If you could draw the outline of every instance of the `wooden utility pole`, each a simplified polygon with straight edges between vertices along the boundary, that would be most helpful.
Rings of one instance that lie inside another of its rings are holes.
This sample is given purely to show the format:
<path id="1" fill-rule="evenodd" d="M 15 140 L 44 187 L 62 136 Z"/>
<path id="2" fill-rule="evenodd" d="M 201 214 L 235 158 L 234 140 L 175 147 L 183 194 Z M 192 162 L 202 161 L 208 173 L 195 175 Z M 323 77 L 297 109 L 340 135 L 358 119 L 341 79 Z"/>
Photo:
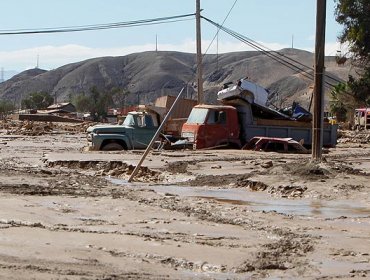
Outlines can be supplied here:
<path id="1" fill-rule="evenodd" d="M 312 161 L 320 161 L 322 157 L 323 121 L 324 88 L 323 90 L 324 82 L 324 73 L 325 69 L 324 65 L 325 53 L 325 36 L 326 14 L 326 0 L 317 0 L 316 28 L 315 58 L 314 78 L 313 113 L 312 143 Z"/>
<path id="2" fill-rule="evenodd" d="M 196 0 L 196 41 L 197 61 L 197 80 L 198 100 L 198 104 L 203 104 L 204 102 L 203 87 L 203 81 L 202 74 L 203 76 L 202 61 L 201 40 L 201 22 L 200 11 L 201 13 L 200 4 L 200 0 Z"/>

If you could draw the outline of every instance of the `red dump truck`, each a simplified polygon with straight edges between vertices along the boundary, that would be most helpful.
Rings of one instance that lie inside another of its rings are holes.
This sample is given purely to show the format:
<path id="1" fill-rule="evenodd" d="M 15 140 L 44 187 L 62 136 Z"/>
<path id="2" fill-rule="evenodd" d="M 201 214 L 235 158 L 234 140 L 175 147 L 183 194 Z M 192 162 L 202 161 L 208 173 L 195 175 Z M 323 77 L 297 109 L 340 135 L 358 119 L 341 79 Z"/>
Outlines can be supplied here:
<path id="1" fill-rule="evenodd" d="M 240 112 L 235 106 L 221 105 L 198 105 L 193 108 L 188 119 L 182 128 L 182 137 L 187 138 L 193 145 L 194 149 L 218 148 L 223 147 L 240 148 L 250 141 L 254 137 L 259 136 L 281 138 L 291 138 L 297 141 L 303 142 L 305 146 L 311 145 L 312 140 L 311 129 L 311 122 L 300 122 L 292 120 L 260 119 L 256 118 L 250 123 L 245 123 L 245 112 Z M 324 124 L 323 145 L 327 147 L 335 147 L 337 139 L 337 126 L 328 124 Z"/>
<path id="2" fill-rule="evenodd" d="M 218 100 L 224 105 L 198 105 L 193 108 L 186 123 L 183 125 L 181 136 L 187 138 L 195 149 L 201 149 L 223 147 L 231 147 L 240 148 L 250 141 L 254 137 L 258 137 L 291 138 L 307 146 L 311 145 L 312 140 L 311 136 L 312 125 L 309 112 L 300 111 L 296 116 L 292 117 L 266 106 L 268 91 L 257 85 L 245 79 L 241 79 L 236 85 L 224 87 L 218 94 Z M 335 146 L 337 141 L 337 125 L 331 125 L 327 122 L 324 126 L 323 141 L 323 145 L 329 147 Z"/>

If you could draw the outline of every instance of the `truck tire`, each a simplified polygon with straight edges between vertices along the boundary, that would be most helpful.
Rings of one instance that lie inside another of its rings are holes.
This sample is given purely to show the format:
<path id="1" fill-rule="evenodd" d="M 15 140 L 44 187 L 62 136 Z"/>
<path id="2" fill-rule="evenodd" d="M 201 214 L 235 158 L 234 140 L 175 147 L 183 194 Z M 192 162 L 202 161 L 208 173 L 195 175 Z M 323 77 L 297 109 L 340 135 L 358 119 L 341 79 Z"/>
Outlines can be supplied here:
<path id="1" fill-rule="evenodd" d="M 103 146 L 101 150 L 104 151 L 111 151 L 124 150 L 124 148 L 121 144 L 114 142 L 110 143 L 109 143 Z"/>

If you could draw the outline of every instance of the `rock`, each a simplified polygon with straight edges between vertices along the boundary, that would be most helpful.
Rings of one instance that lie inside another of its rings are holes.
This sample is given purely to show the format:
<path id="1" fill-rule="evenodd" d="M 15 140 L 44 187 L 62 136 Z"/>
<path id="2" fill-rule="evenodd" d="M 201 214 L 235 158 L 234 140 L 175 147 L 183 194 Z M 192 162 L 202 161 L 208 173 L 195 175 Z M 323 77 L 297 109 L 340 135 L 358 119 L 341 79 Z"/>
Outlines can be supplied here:
<path id="1" fill-rule="evenodd" d="M 261 164 L 262 169 L 263 168 L 267 168 L 265 169 L 272 167 L 273 166 L 273 162 L 272 161 L 268 161 L 266 162 Z"/>

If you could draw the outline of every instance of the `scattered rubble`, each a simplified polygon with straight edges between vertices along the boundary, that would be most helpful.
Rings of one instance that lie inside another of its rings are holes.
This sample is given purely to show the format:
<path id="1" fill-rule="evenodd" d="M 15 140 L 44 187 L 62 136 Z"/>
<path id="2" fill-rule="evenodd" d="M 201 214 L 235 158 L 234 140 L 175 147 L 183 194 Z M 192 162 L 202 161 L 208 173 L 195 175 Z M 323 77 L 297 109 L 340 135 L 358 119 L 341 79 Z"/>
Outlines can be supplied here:
<path id="1" fill-rule="evenodd" d="M 358 143 L 359 144 L 369 144 L 370 142 L 370 131 L 365 130 L 361 131 L 341 130 L 339 130 L 338 133 L 338 144 Z"/>
<path id="2" fill-rule="evenodd" d="M 85 132 L 87 128 L 92 124 L 87 122 L 85 123 L 77 123 L 79 124 L 71 123 L 64 123 L 48 122 L 26 121 L 2 120 L 4 121 L 0 121 L 0 129 L 6 130 L 6 135 L 17 135 L 38 136 L 53 133 L 73 132 L 76 133 Z"/>

